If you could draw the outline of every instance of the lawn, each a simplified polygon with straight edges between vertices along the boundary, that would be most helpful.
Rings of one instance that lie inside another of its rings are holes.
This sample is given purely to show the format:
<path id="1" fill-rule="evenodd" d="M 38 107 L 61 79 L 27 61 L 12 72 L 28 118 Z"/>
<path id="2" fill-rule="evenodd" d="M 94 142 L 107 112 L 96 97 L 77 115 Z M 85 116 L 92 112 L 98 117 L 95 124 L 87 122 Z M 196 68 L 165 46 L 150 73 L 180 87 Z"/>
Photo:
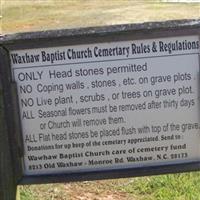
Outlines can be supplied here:
<path id="1" fill-rule="evenodd" d="M 174 19 L 181 19 L 200 18 L 200 4 L 196 3 L 192 4 L 182 3 L 159 3 L 159 1 L 153 0 L 2 0 L 2 33 L 8 33 L 30 31 L 50 29 L 71 28 L 80 27 L 97 26 L 130 23 L 137 23 L 151 21 L 160 21 Z"/>
<path id="2" fill-rule="evenodd" d="M 192 173 L 187 173 L 171 175 L 164 175 L 147 177 L 139 178 L 131 178 L 111 180 L 97 181 L 89 182 L 87 181 L 78 183 L 60 184 L 36 185 L 20 187 L 21 191 L 21 200 L 200 200 L 200 173 L 198 172 Z"/>
<path id="3" fill-rule="evenodd" d="M 18 32 L 32 31 L 52 29 L 70 28 L 81 27 L 109 25 L 115 24 L 134 23 L 138 23 L 150 21 L 159 21 L 177 19 L 183 19 L 200 18 L 200 4 L 174 3 L 160 3 L 159 1 L 147 0 L 88 0 L 5 0 L 1 0 L 1 33 L 8 34 Z M 189 173 L 170 175 L 155 176 L 139 178 L 132 178 L 122 179 L 75 183 L 42 185 L 20 186 L 21 200 L 98 200 L 173 200 L 200 200 L 200 172 Z"/>

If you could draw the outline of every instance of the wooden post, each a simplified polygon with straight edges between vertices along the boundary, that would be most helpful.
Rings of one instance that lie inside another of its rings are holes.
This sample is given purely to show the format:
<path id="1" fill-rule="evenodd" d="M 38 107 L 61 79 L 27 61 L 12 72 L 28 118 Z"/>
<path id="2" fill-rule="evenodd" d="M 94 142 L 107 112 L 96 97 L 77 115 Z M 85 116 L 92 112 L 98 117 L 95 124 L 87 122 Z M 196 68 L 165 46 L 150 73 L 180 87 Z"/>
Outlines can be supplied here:
<path id="1" fill-rule="evenodd" d="M 4 115 L 4 110 L 2 94 L 2 90 L 0 88 L 0 199 L 3 200 L 14 200 L 16 199 L 16 195 L 17 187 L 13 170 L 13 166 L 11 156 L 11 152 L 8 140 L 8 136 L 5 122 Z"/>
<path id="2" fill-rule="evenodd" d="M 0 83 L 0 199 L 3 200 L 14 200 L 16 199 L 17 187 L 17 183 L 15 174 L 14 169 L 13 160 L 11 154 L 11 149 L 9 141 L 8 131 L 5 119 L 5 112 L 3 100 L 2 89 L 2 84 Z M 0 75 L 0 81 L 1 83 L 1 73 Z"/>

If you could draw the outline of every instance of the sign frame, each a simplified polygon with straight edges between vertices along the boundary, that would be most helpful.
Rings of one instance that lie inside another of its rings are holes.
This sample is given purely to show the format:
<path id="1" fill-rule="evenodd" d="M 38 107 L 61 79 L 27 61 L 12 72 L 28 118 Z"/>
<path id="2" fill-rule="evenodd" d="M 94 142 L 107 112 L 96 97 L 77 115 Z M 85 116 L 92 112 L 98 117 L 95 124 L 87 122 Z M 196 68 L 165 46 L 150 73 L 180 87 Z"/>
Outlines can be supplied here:
<path id="1" fill-rule="evenodd" d="M 13 162 L 14 171 L 18 184 L 32 184 L 51 183 L 76 181 L 95 180 L 115 178 L 136 177 L 142 176 L 184 172 L 200 170 L 200 161 L 180 164 L 161 165 L 148 167 L 116 169 L 98 171 L 61 174 L 51 175 L 43 175 L 23 176 L 22 167 L 23 149 L 22 134 L 20 122 L 18 102 L 16 87 L 15 83 L 12 82 L 11 67 L 11 62 L 9 56 L 9 52 L 12 50 L 16 50 L 51 47 L 99 43 L 108 42 L 123 41 L 143 39 L 167 38 L 168 37 L 198 35 L 200 38 L 200 20 L 178 20 L 176 21 L 158 22 L 139 24 L 133 24 L 119 25 L 104 27 L 86 28 L 67 30 L 60 30 L 26 33 L 22 33 L 4 36 L 0 43 L 0 71 L 2 75 L 3 95 L 5 106 L 5 114 L 8 130 L 8 135 Z M 200 54 L 199 56 L 199 65 L 200 63 Z"/>

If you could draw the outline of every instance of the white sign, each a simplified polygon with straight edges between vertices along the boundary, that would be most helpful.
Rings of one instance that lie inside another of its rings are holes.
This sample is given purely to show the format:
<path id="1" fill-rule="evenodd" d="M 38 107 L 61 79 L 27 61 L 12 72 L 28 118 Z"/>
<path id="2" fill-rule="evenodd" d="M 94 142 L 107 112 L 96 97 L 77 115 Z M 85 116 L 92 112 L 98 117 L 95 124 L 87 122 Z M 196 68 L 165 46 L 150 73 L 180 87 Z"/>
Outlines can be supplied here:
<path id="1" fill-rule="evenodd" d="M 200 154 L 199 93 L 199 44 L 198 36 L 186 36 L 184 37 L 164 38 L 144 40 L 102 43 L 46 48 L 11 51 L 10 56 L 13 75 L 13 79 L 17 84 L 19 99 L 19 103 L 25 153 L 24 158 L 24 175 L 51 174 L 81 172 L 112 169 L 133 168 L 191 162 L 200 160 Z"/>

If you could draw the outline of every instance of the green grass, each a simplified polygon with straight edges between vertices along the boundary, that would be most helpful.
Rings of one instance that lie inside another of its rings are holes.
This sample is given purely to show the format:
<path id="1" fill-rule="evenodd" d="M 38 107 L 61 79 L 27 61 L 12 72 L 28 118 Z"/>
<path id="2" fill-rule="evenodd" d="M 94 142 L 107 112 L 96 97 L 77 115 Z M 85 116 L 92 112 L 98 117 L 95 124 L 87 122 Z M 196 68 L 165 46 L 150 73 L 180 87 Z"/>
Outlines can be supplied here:
<path id="1" fill-rule="evenodd" d="M 66 189 L 64 184 L 45 184 L 41 185 L 37 185 L 25 186 L 20 186 L 20 200 L 62 200 L 69 199 L 69 197 Z"/>
<path id="2" fill-rule="evenodd" d="M 119 188 L 121 190 L 128 193 L 133 194 L 133 195 L 138 197 L 138 199 L 143 200 L 200 200 L 200 175 L 199 171 L 194 173 L 187 173 L 181 174 L 156 176 L 140 178 L 136 178 L 126 185 Z"/>
<path id="3" fill-rule="evenodd" d="M 107 198 L 109 197 L 108 194 L 116 194 L 115 198 L 112 200 L 200 200 L 200 172 L 192 172 L 190 173 L 183 173 L 171 175 L 163 175 L 146 177 L 138 178 L 131 178 L 110 180 L 82 182 L 73 183 L 65 184 L 57 184 L 37 185 L 25 186 L 21 187 L 21 200 L 74 200 L 84 198 L 90 200 Z M 91 198 L 88 197 L 87 194 L 91 194 Z"/>
<path id="4" fill-rule="evenodd" d="M 35 200 L 34 196 L 33 198 L 33 193 L 30 188 L 31 187 L 24 186 L 23 189 L 20 190 L 20 200 Z"/>

